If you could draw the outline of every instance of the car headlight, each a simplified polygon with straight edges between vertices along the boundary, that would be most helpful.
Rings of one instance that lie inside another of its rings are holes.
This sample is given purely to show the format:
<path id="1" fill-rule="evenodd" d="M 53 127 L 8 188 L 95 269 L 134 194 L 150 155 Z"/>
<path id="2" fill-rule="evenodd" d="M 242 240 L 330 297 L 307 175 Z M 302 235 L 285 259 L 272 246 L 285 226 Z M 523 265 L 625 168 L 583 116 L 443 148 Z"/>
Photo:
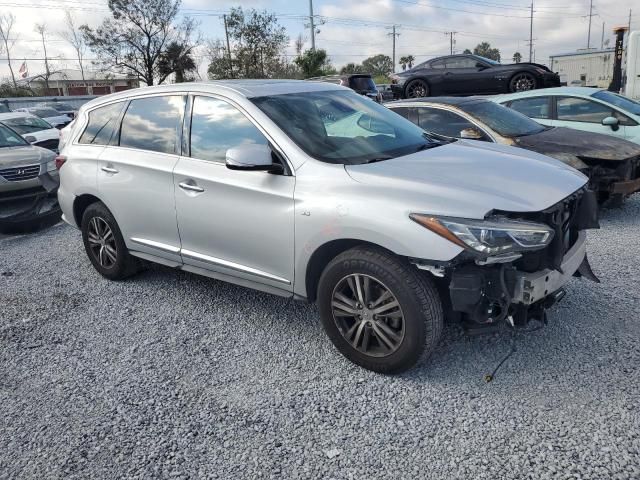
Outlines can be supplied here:
<path id="1" fill-rule="evenodd" d="M 546 247 L 553 239 L 554 231 L 546 225 L 536 223 L 512 220 L 502 217 L 498 217 L 488 220 L 480 220 L 440 217 L 412 213 L 410 218 L 424 227 L 462 247 L 487 256 L 491 256 L 511 252 L 530 250 L 536 250 Z"/>

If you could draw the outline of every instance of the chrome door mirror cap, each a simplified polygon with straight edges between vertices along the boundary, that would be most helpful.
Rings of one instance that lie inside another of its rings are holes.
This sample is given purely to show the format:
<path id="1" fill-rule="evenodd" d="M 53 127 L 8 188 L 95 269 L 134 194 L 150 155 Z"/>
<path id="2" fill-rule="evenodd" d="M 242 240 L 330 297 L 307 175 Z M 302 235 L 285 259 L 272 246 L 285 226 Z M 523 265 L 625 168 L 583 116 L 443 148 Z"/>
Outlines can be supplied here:
<path id="1" fill-rule="evenodd" d="M 274 165 L 272 155 L 272 151 L 270 147 L 266 145 L 252 144 L 246 144 L 231 148 L 226 151 L 226 167 L 233 170 L 249 170 L 270 171 L 274 169 Z"/>
<path id="2" fill-rule="evenodd" d="M 459 136 L 460 134 L 460 138 L 465 139 L 479 140 L 483 138 L 483 137 L 482 133 L 478 130 L 474 128 L 466 128 L 462 130 L 461 130 Z"/>

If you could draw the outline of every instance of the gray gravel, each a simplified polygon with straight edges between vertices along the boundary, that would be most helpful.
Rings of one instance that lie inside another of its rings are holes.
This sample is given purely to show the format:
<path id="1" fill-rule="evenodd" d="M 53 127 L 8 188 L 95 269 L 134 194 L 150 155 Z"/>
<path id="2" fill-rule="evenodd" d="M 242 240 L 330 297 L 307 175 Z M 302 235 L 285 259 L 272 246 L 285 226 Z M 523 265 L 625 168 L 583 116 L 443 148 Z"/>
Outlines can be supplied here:
<path id="1" fill-rule="evenodd" d="M 566 300 L 551 313 L 549 327 L 518 339 L 518 352 L 506 363 L 494 382 L 486 385 L 482 379 L 510 348 L 507 334 L 467 339 L 456 326 L 449 326 L 435 355 L 407 374 L 393 378 L 374 374 L 351 365 L 336 352 L 320 328 L 316 308 L 162 267 L 154 267 L 127 282 L 113 283 L 103 279 L 91 268 L 77 231 L 61 224 L 38 234 L 0 240 L 0 478 L 137 478 L 474 479 L 640 479 L 640 197 L 618 210 L 605 212 L 602 230 L 590 236 L 590 259 L 603 284 L 572 280 Z"/>

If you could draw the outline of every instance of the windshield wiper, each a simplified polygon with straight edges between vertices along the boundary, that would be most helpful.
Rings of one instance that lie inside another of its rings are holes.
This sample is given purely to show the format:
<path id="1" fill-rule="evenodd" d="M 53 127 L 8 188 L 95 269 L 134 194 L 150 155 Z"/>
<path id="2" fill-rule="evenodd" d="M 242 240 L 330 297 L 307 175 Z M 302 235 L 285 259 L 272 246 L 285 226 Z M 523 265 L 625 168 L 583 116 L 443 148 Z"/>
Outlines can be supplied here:
<path id="1" fill-rule="evenodd" d="M 388 160 L 395 158 L 395 157 L 386 155 L 388 156 L 381 156 L 372 158 L 365 161 L 363 163 L 367 164 L 372 163 Z"/>

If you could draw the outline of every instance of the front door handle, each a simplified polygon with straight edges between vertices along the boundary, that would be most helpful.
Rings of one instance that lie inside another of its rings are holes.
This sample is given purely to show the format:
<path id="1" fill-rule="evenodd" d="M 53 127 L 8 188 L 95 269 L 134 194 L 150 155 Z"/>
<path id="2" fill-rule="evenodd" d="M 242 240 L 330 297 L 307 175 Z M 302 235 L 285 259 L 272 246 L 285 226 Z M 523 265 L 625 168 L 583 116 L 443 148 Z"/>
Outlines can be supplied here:
<path id="1" fill-rule="evenodd" d="M 196 185 L 191 184 L 184 182 L 182 182 L 178 184 L 181 189 L 188 191 L 195 192 L 200 192 L 198 193 L 204 192 L 204 189 Z"/>
<path id="2" fill-rule="evenodd" d="M 107 173 L 114 174 L 116 174 L 120 171 L 112 167 L 105 166 L 101 167 L 101 170 Z"/>

